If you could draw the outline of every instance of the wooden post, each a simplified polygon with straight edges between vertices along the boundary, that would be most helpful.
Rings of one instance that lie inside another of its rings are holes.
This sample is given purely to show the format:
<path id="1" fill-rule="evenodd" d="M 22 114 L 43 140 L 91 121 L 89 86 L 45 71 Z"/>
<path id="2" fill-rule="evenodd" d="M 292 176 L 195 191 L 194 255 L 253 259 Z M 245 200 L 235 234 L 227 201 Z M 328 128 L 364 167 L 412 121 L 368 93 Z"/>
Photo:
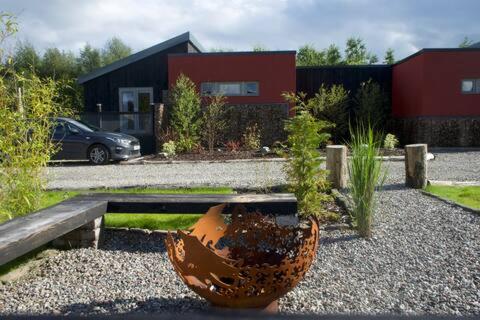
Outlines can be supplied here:
<path id="1" fill-rule="evenodd" d="M 347 150 L 346 146 L 340 145 L 330 145 L 326 147 L 326 167 L 329 172 L 328 179 L 331 184 L 333 188 L 342 189 L 347 186 Z"/>
<path id="2" fill-rule="evenodd" d="M 405 183 L 407 187 L 415 188 L 420 189 L 426 187 L 427 183 L 427 144 L 413 144 L 405 146 L 405 166 L 406 178 Z"/>
<path id="3" fill-rule="evenodd" d="M 163 125 L 164 117 L 164 104 L 162 103 L 155 103 L 153 106 L 153 115 L 155 142 L 156 147 L 156 151 L 157 153 L 161 151 L 162 149 L 162 143 L 164 142 L 162 138 Z"/>

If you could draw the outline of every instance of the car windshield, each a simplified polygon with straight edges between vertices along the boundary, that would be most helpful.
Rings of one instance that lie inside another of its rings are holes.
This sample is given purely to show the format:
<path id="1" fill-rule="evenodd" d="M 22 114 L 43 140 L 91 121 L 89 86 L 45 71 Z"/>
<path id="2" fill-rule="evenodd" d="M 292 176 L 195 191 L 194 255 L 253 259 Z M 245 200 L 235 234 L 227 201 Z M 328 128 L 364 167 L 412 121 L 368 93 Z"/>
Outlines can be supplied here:
<path id="1" fill-rule="evenodd" d="M 92 132 L 101 131 L 101 129 L 88 123 L 78 120 L 69 120 L 69 122 L 73 124 L 82 130 L 86 132 Z"/>

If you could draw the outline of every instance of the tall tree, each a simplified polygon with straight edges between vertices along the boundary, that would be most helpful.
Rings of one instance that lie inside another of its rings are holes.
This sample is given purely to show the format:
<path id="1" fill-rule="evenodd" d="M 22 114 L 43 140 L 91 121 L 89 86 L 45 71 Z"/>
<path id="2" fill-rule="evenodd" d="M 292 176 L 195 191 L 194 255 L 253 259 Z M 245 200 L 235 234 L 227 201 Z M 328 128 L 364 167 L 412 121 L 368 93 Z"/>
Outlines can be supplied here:
<path id="1" fill-rule="evenodd" d="M 473 42 L 469 37 L 465 36 L 463 40 L 459 45 L 459 48 L 466 48 L 472 45 L 473 43 Z"/>
<path id="2" fill-rule="evenodd" d="M 339 48 L 335 44 L 331 44 L 325 51 L 325 63 L 328 65 L 337 65 L 342 63 L 342 56 Z"/>
<path id="3" fill-rule="evenodd" d="M 386 64 L 394 64 L 395 62 L 394 54 L 394 50 L 392 48 L 388 48 L 385 54 L 383 63 Z"/>
<path id="4" fill-rule="evenodd" d="M 102 61 L 103 65 L 107 65 L 119 60 L 128 56 L 132 54 L 132 49 L 127 45 L 120 39 L 116 37 L 114 37 L 107 41 L 102 51 Z"/>
<path id="5" fill-rule="evenodd" d="M 296 57 L 298 66 L 315 66 L 324 65 L 325 63 L 325 53 L 321 51 L 317 51 L 312 45 L 305 45 L 299 49 Z"/>
<path id="6" fill-rule="evenodd" d="M 366 46 L 361 38 L 356 38 L 350 37 L 352 38 L 347 39 L 345 53 L 345 63 L 349 65 L 372 64 L 378 62 L 378 57 L 375 55 L 368 52 Z"/>
<path id="7" fill-rule="evenodd" d="M 31 71 L 36 72 L 40 69 L 42 60 L 33 45 L 27 41 L 23 42 L 18 42 L 15 48 L 13 60 L 15 69 L 18 72 L 27 72 Z"/>
<path id="8" fill-rule="evenodd" d="M 69 51 L 61 51 L 57 48 L 48 48 L 44 53 L 41 65 L 40 72 L 41 76 L 46 77 L 51 77 L 57 79 L 71 79 L 77 77 L 78 73 L 77 61 L 73 53 Z"/>
<path id="9" fill-rule="evenodd" d="M 93 48 L 88 42 L 84 47 L 84 48 L 80 50 L 80 54 L 78 60 L 79 70 L 81 74 L 85 74 L 90 72 L 102 66 L 102 60 L 100 50 Z"/>

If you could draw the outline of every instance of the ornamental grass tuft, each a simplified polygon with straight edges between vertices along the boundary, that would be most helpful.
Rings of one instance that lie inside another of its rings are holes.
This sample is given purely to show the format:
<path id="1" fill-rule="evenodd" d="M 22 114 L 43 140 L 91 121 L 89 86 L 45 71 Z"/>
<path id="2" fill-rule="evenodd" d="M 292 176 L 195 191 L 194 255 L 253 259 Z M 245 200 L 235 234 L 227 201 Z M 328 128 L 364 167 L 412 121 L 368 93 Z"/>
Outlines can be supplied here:
<path id="1" fill-rule="evenodd" d="M 353 220 L 360 236 L 367 238 L 371 236 L 372 230 L 372 225 L 377 197 L 376 191 L 382 186 L 387 173 L 382 169 L 382 161 L 379 157 L 379 149 L 381 145 L 381 139 L 375 134 L 370 126 L 366 127 L 360 124 L 356 129 L 351 129 L 351 140 L 349 146 L 351 153 L 351 157 L 349 165 L 350 187 L 350 191 L 353 202 Z"/>

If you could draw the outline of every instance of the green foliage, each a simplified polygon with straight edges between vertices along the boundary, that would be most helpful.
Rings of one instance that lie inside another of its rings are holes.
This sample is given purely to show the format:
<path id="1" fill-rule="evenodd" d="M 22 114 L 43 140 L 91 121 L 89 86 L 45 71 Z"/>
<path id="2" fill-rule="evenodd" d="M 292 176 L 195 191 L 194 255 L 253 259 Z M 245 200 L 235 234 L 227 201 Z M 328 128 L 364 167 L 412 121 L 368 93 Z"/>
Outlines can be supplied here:
<path id="1" fill-rule="evenodd" d="M 474 44 L 474 42 L 470 39 L 468 38 L 470 37 L 465 36 L 461 43 L 459 44 L 459 48 L 466 48 Z"/>
<path id="2" fill-rule="evenodd" d="M 201 120 L 200 98 L 195 85 L 187 76 L 181 74 L 177 79 L 173 88 L 171 88 L 171 108 L 170 125 L 177 137 L 177 150 L 181 152 L 189 152 L 193 150 L 198 143 L 200 138 Z"/>
<path id="3" fill-rule="evenodd" d="M 15 81 L 8 81 L 4 78 L 0 79 L 0 120 L 0 130 L 1 134 L 0 145 L 0 210 L 10 218 L 30 212 L 37 209 L 39 205 L 39 196 L 42 192 L 44 184 L 43 175 L 47 162 L 55 151 L 56 147 L 51 141 L 51 128 L 52 124 L 51 117 L 57 116 L 61 109 L 55 102 L 57 89 L 55 80 L 43 80 L 32 74 L 27 78 L 23 78 L 11 73 Z M 17 87 L 22 88 L 23 96 L 18 95 Z"/>
<path id="4" fill-rule="evenodd" d="M 268 48 L 261 44 L 257 44 L 253 46 L 253 51 L 255 52 L 259 52 L 268 51 Z"/>
<path id="5" fill-rule="evenodd" d="M 378 127 L 385 123 L 390 113 L 390 107 L 388 99 L 378 83 L 369 80 L 369 81 L 362 83 L 355 96 L 355 116 L 357 123 L 369 124 L 374 128 Z"/>
<path id="6" fill-rule="evenodd" d="M 385 136 L 384 143 L 384 148 L 392 150 L 398 145 L 399 141 L 396 137 L 396 136 L 392 134 L 388 134 Z"/>
<path id="7" fill-rule="evenodd" d="M 331 44 L 325 51 L 324 55 L 325 57 L 325 64 L 328 65 L 335 65 L 342 64 L 342 56 L 339 47 L 334 44 Z"/>
<path id="8" fill-rule="evenodd" d="M 326 121 L 333 124 L 331 131 L 333 139 L 338 142 L 344 140 L 348 134 L 348 128 L 349 116 L 348 112 L 349 98 L 349 92 L 345 90 L 342 85 L 334 85 L 329 88 L 322 85 L 319 89 L 314 98 L 310 99 L 308 103 L 310 106 L 309 108 L 317 119 Z"/>
<path id="9" fill-rule="evenodd" d="M 0 63 L 4 62 L 5 54 L 5 49 L 4 45 L 6 40 L 15 34 L 18 30 L 18 25 L 17 20 L 15 16 L 11 14 L 6 12 L 0 11 Z"/>
<path id="10" fill-rule="evenodd" d="M 285 128 L 288 133 L 289 156 L 289 160 L 285 168 L 291 189 L 297 197 L 300 214 L 304 216 L 314 215 L 321 216 L 326 213 L 321 203 L 330 197 L 321 192 L 327 188 L 328 184 L 326 178 L 326 170 L 321 169 L 322 160 L 318 149 L 320 145 L 326 143 L 330 136 L 326 131 L 331 125 L 325 121 L 318 121 L 311 113 L 308 104 L 304 101 L 305 95 L 295 95 L 291 92 L 283 95 L 287 101 L 295 103 L 296 105 L 297 114 L 292 118 L 287 120 Z"/>
<path id="11" fill-rule="evenodd" d="M 176 152 L 176 146 L 175 141 L 170 140 L 162 145 L 162 150 L 165 154 L 166 152 L 167 157 L 170 157 L 175 156 Z"/>
<path id="12" fill-rule="evenodd" d="M 127 45 L 120 39 L 116 37 L 114 37 L 107 41 L 102 51 L 102 64 L 107 65 L 126 57 L 132 54 L 132 49 Z"/>
<path id="13" fill-rule="evenodd" d="M 18 42 L 14 54 L 13 59 L 14 63 L 14 67 L 17 72 L 25 73 L 32 72 L 39 72 L 41 66 L 41 62 L 42 62 L 41 58 L 32 44 L 28 42 Z"/>
<path id="14" fill-rule="evenodd" d="M 372 64 L 378 62 L 377 56 L 373 54 L 368 52 L 365 44 L 361 38 L 356 38 L 350 37 L 352 38 L 347 39 L 345 53 L 345 64 L 351 65 Z"/>
<path id="15" fill-rule="evenodd" d="M 371 237 L 371 227 L 373 219 L 376 201 L 376 196 L 375 192 L 383 183 L 385 176 L 382 172 L 382 163 L 380 159 L 376 159 L 379 155 L 380 140 L 374 133 L 371 127 L 367 128 L 360 124 L 355 130 L 351 129 L 351 141 L 349 145 L 351 156 L 348 168 L 350 180 L 349 179 L 351 197 L 353 201 L 353 221 L 359 233 L 362 237 Z"/>
<path id="16" fill-rule="evenodd" d="M 77 60 L 79 70 L 80 74 L 86 74 L 102 66 L 102 58 L 100 50 L 92 47 L 88 42 L 80 51 L 80 54 Z"/>
<path id="17" fill-rule="evenodd" d="M 76 59 L 73 53 L 69 51 L 61 51 L 56 48 L 48 48 L 44 53 L 40 69 L 39 74 L 44 78 L 50 77 L 57 80 L 63 80 L 75 78 L 77 76 L 78 72 Z"/>
<path id="18" fill-rule="evenodd" d="M 243 135 L 244 148 L 248 150 L 257 150 L 260 148 L 261 142 L 261 136 L 259 128 L 257 123 L 255 123 L 248 126 L 247 127 Z"/>
<path id="19" fill-rule="evenodd" d="M 297 66 L 317 66 L 324 65 L 325 63 L 325 56 L 324 52 L 320 51 L 318 51 L 311 45 L 304 45 L 303 47 L 299 48 L 296 59 L 297 63 Z"/>
<path id="20" fill-rule="evenodd" d="M 226 97 L 222 95 L 218 95 L 209 97 L 209 102 L 204 108 L 202 114 L 202 140 L 207 144 L 209 152 L 212 153 L 215 147 L 227 126 L 226 117 L 226 111 L 225 105 L 227 101 Z"/>
<path id="21" fill-rule="evenodd" d="M 386 51 L 383 63 L 386 64 L 393 64 L 395 63 L 394 50 L 391 48 L 390 48 Z"/>

